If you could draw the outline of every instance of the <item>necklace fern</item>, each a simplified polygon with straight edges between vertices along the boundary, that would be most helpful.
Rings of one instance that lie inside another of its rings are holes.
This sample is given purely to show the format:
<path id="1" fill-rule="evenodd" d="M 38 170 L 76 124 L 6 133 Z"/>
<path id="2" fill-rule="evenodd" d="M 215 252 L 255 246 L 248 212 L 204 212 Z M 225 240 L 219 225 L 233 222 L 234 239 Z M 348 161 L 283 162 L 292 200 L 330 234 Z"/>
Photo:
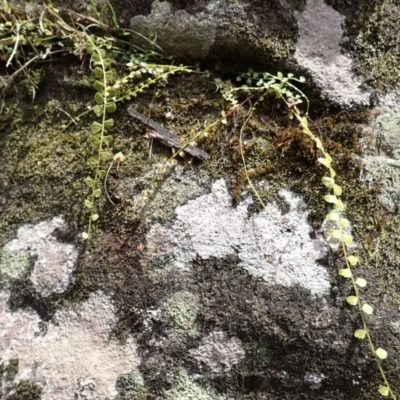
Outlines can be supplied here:
<path id="1" fill-rule="evenodd" d="M 325 149 L 320 138 L 314 135 L 309 126 L 307 117 L 308 113 L 309 101 L 302 91 L 297 88 L 294 83 L 300 83 L 305 81 L 304 77 L 296 78 L 291 73 L 285 77 L 281 72 L 275 76 L 268 73 L 259 73 L 250 71 L 238 77 L 237 81 L 246 80 L 246 85 L 241 87 L 233 88 L 231 82 L 223 82 L 219 78 L 216 82 L 224 98 L 234 107 L 238 105 L 237 95 L 239 91 L 257 92 L 261 95 L 260 100 L 268 93 L 273 93 L 286 104 L 289 114 L 289 118 L 297 118 L 303 133 L 313 140 L 322 157 L 318 157 L 318 162 L 326 168 L 328 174 L 322 178 L 322 183 L 329 191 L 324 197 L 324 201 L 332 205 L 332 210 L 326 215 L 326 219 L 332 224 L 332 228 L 329 232 L 329 236 L 337 241 L 345 257 L 345 268 L 339 269 L 339 276 L 351 280 L 354 293 L 345 299 L 351 306 L 357 306 L 361 322 L 360 327 L 354 331 L 354 336 L 361 340 L 366 338 L 370 349 L 375 359 L 383 382 L 377 389 L 380 394 L 385 397 L 389 396 L 394 400 L 396 397 L 386 376 L 382 363 L 389 355 L 385 349 L 375 346 L 364 315 L 373 314 L 373 309 L 369 304 L 362 301 L 361 294 L 362 289 L 367 285 L 367 281 L 363 278 L 356 275 L 353 269 L 359 264 L 359 260 L 356 256 L 349 254 L 349 248 L 353 242 L 353 237 L 348 232 L 350 221 L 344 217 L 345 206 L 341 200 L 342 188 L 335 182 L 336 172 L 332 165 L 333 161 L 331 156 Z M 247 172 L 245 159 L 242 151 L 245 173 L 247 179 L 252 189 L 262 205 L 264 204 L 251 181 Z M 304 100 L 307 104 L 307 110 L 304 115 L 297 106 Z M 243 130 L 255 107 L 251 107 L 250 112 L 240 132 L 242 142 Z M 252 86 L 253 82 L 257 84 Z"/>

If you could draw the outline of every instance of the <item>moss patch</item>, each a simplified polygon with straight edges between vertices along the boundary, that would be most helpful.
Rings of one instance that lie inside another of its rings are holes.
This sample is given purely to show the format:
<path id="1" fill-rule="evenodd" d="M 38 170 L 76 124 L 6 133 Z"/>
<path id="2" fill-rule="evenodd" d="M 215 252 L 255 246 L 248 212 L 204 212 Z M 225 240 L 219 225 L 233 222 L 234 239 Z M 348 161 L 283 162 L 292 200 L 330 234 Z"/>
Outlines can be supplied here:
<path id="1" fill-rule="evenodd" d="M 327 3 L 346 16 L 346 29 L 349 40 L 343 44 L 351 53 L 355 63 L 355 70 L 365 78 L 365 83 L 383 93 L 399 87 L 399 74 L 398 61 L 400 57 L 400 40 L 397 34 L 400 28 L 400 8 L 397 2 L 377 0 L 373 0 L 366 2 L 348 2 L 344 0 L 329 0 Z"/>
<path id="2" fill-rule="evenodd" d="M 0 395 L 4 398 L 15 400 L 40 400 L 41 398 L 42 388 L 34 382 L 27 380 L 21 380 L 17 382 L 13 382 L 15 378 L 18 373 L 19 367 L 19 359 L 10 359 L 6 365 L 3 363 L 0 364 Z"/>

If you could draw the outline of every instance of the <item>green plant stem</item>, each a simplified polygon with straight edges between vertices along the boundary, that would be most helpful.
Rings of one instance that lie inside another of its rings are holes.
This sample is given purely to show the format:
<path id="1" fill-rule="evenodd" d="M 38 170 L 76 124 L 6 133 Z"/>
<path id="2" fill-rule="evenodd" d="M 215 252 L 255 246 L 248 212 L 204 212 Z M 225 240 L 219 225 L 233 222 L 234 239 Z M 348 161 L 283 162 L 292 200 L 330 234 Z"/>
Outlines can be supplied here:
<path id="1" fill-rule="evenodd" d="M 6 68 L 8 68 L 12 61 L 16 53 L 20 39 L 20 25 L 18 21 L 16 23 L 16 35 L 15 44 L 12 52 L 6 64 Z"/>
<path id="2" fill-rule="evenodd" d="M 95 183 L 92 190 L 91 199 L 92 206 L 90 209 L 90 215 L 87 233 L 90 239 L 90 235 L 93 221 L 94 209 L 95 195 L 95 191 L 97 183 L 100 179 L 99 174 L 101 158 L 103 142 L 105 130 L 106 113 L 107 99 L 108 94 L 107 93 L 107 86 L 106 71 L 104 61 L 101 52 L 98 51 L 98 49 L 92 41 L 92 44 L 94 48 L 99 57 L 101 64 L 101 68 L 103 72 L 104 98 L 102 114 L 102 119 L 100 135 L 100 139 L 97 162 L 95 173 L 95 177 L 94 179 Z"/>
<path id="3" fill-rule="evenodd" d="M 376 350 L 367 324 L 365 318 L 362 308 L 360 293 L 354 277 L 353 271 L 349 262 L 347 258 L 347 254 L 346 245 L 343 241 L 340 241 L 340 246 L 341 246 L 346 263 L 347 268 L 351 271 L 351 280 L 355 294 L 358 300 L 357 304 L 363 328 L 365 330 L 369 346 L 377 364 L 379 370 L 382 378 L 393 400 L 396 400 L 396 397 L 393 392 L 387 378 L 385 373 L 382 367 L 380 359 L 376 356 Z"/>
<path id="4" fill-rule="evenodd" d="M 107 182 L 109 174 L 111 169 L 114 164 L 114 161 L 111 161 L 111 162 L 108 169 L 107 170 L 106 175 L 104 179 L 104 187 L 105 193 L 108 199 L 112 205 L 116 206 L 116 205 L 111 199 L 108 193 L 107 186 Z"/>
<path id="5" fill-rule="evenodd" d="M 251 104 L 249 112 L 244 122 L 241 127 L 240 132 L 239 139 L 240 151 L 244 170 L 246 178 L 253 192 L 264 209 L 266 209 L 266 205 L 265 204 L 262 200 L 258 192 L 254 186 L 249 176 L 243 147 L 243 133 L 245 128 L 253 113 L 254 108 Z"/>

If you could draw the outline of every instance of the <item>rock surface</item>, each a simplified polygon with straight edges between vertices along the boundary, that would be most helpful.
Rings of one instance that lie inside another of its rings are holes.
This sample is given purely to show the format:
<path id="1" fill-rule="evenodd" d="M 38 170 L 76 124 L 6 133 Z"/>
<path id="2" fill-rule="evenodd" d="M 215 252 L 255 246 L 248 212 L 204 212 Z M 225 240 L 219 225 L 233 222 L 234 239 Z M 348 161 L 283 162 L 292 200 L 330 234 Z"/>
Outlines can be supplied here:
<path id="1" fill-rule="evenodd" d="M 353 293 L 350 282 L 337 274 L 345 266 L 343 254 L 328 237 L 330 228 L 324 217 L 331 207 L 323 199 L 327 192 L 321 181 L 324 170 L 316 160 L 322 155 L 288 115 L 286 107 L 275 95 L 256 96 L 235 111 L 226 116 L 227 104 L 213 78 L 230 88 L 238 88 L 247 79 L 262 80 L 262 72 L 305 75 L 306 81 L 291 81 L 309 97 L 310 128 L 323 142 L 333 159 L 349 225 L 355 244 L 347 249 L 361 260 L 354 273 L 367 281 L 366 288 L 359 288 L 363 301 L 374 307 L 374 314 L 365 316 L 377 347 L 388 350 L 388 357 L 382 364 L 394 391 L 400 392 L 396 354 L 400 353 L 400 271 L 398 203 L 400 199 L 399 168 L 400 89 L 397 68 L 400 51 L 398 18 L 400 6 L 392 1 L 349 2 L 344 0 L 227 0 L 171 1 L 117 0 L 112 11 L 105 2 L 98 2 L 105 21 L 112 25 L 115 10 L 121 27 L 131 29 L 129 44 L 160 51 L 211 72 L 167 75 L 155 85 L 136 92 L 137 97 L 118 103 L 107 133 L 114 138 L 107 148 L 111 153 L 123 152 L 127 159 L 117 168 L 108 162 L 100 167 L 110 171 L 94 204 L 99 216 L 89 241 L 82 241 L 82 232 L 88 228 L 88 210 L 83 204 L 90 196 L 88 158 L 94 155 L 92 123 L 101 121 L 87 107 L 95 104 L 93 84 L 95 77 L 86 52 L 81 58 L 45 58 L 46 68 L 25 69 L 29 78 L 15 77 L 18 89 L 7 93 L 0 120 L 0 398 L 6 400 L 66 400 L 70 398 L 100 400 L 146 399 L 175 400 L 375 399 L 382 380 L 366 341 L 354 339 L 354 330 L 361 327 L 360 315 L 345 299 Z M 146 128 L 127 114 L 128 104 L 191 143 L 195 134 L 211 126 L 195 143 L 211 156 L 205 163 L 171 154 L 169 148 L 148 138 Z M 112 54 L 110 81 L 122 73 L 121 85 L 130 89 L 150 81 L 160 63 L 171 63 L 157 56 L 157 68 L 148 54 L 137 53 L 124 42 L 121 53 Z M 89 20 L 79 17 L 76 26 L 98 18 L 89 2 L 53 0 L 54 5 L 92 14 Z M 146 69 L 132 77 L 126 63 L 133 58 Z M 84 43 L 75 43 L 76 54 L 86 48 Z M 251 94 L 243 90 L 238 100 L 243 102 Z M 118 44 L 106 42 L 107 52 Z"/>

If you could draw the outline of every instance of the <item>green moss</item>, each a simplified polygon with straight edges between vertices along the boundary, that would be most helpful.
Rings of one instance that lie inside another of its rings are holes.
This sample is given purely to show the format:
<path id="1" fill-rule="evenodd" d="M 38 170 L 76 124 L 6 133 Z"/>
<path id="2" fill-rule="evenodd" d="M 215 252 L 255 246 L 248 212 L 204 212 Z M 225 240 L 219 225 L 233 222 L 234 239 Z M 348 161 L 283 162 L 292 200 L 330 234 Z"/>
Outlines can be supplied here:
<path id="1" fill-rule="evenodd" d="M 21 223 L 32 223 L 51 218 L 56 215 L 62 214 L 72 216 L 77 222 L 82 211 L 81 203 L 86 190 L 82 181 L 85 171 L 85 148 L 81 146 L 81 140 L 89 134 L 83 129 L 79 132 L 62 133 L 62 123 L 66 121 L 68 117 L 62 117 L 63 113 L 56 109 L 56 105 L 42 98 L 42 102 L 33 106 L 29 105 L 16 111 L 8 132 L 0 137 L 0 149 L 1 156 L 4 161 L 3 176 L 9 181 L 3 181 L 3 187 L 6 191 L 5 211 L 0 222 L 0 245 L 4 244 L 13 236 Z M 69 109 L 69 104 L 76 101 L 71 99 L 65 101 L 61 107 L 65 110 Z M 58 88 L 58 94 L 63 98 L 62 88 Z M 52 79 L 47 81 L 50 91 Z"/>
<path id="2" fill-rule="evenodd" d="M 199 184 L 199 180 L 197 176 L 186 171 L 181 166 L 177 166 L 173 171 L 166 179 L 165 185 L 163 181 L 159 182 L 160 187 L 159 189 L 149 203 L 144 213 L 143 213 L 148 222 L 155 221 L 167 221 L 171 219 L 175 212 L 176 207 L 187 202 L 189 200 L 203 194 L 204 190 Z"/>
<path id="3" fill-rule="evenodd" d="M 14 358 L 9 360 L 8 364 L 5 368 L 5 378 L 9 380 L 14 380 L 19 370 L 19 360 Z"/>
<path id="4" fill-rule="evenodd" d="M 45 68 L 38 68 L 33 70 L 28 74 L 21 80 L 19 84 L 21 91 L 22 96 L 28 101 L 34 101 L 39 89 L 39 85 L 43 79 L 45 75 Z"/>
<path id="5" fill-rule="evenodd" d="M 41 400 L 42 389 L 40 386 L 28 380 L 21 380 L 15 383 L 14 381 L 19 371 L 19 360 L 15 358 L 10 359 L 6 365 L 3 363 L 0 364 L 0 396 L 2 396 L 8 400 Z"/>
<path id="6" fill-rule="evenodd" d="M 38 385 L 27 380 L 21 380 L 13 389 L 12 393 L 7 398 L 7 400 L 41 400 L 42 388 Z"/>
<path id="7" fill-rule="evenodd" d="M 375 88 L 386 91 L 399 87 L 399 81 L 400 38 L 398 34 L 400 27 L 400 6 L 394 2 L 388 1 L 373 1 L 360 3 L 358 11 L 358 19 L 355 24 L 359 30 L 353 46 L 352 50 L 356 63 L 356 67 L 366 79 L 366 82 Z"/>
<path id="8" fill-rule="evenodd" d="M 259 38 L 256 43 L 257 47 L 262 55 L 265 59 L 271 58 L 275 62 L 279 62 L 285 60 L 294 52 L 295 48 L 295 43 L 294 36 L 292 37 L 285 35 L 279 36 L 270 32 L 266 32 L 263 37 Z"/>

